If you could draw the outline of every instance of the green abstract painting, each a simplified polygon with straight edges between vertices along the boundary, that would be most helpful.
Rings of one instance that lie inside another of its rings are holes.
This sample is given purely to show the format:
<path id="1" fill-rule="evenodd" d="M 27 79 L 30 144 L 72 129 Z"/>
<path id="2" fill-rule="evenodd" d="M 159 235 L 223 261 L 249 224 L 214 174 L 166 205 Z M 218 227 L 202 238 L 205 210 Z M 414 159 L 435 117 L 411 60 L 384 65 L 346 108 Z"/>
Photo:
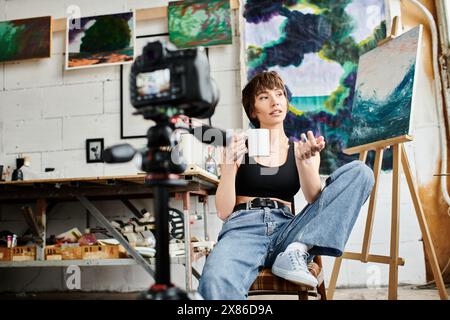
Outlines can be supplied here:
<path id="1" fill-rule="evenodd" d="M 5 21 L 0 22 L 0 62 L 12 61 L 39 58 L 46 58 L 50 57 L 51 51 L 51 19 L 50 15 L 45 17 L 39 17 L 35 18 Z"/>
<path id="2" fill-rule="evenodd" d="M 227 44 L 232 44 L 231 12 L 229 0 L 213 0 L 207 1 L 201 0 L 185 2 L 183 1 L 170 2 L 168 9 L 168 26 L 170 41 L 179 48 L 186 48 L 200 46 L 207 46 Z"/>

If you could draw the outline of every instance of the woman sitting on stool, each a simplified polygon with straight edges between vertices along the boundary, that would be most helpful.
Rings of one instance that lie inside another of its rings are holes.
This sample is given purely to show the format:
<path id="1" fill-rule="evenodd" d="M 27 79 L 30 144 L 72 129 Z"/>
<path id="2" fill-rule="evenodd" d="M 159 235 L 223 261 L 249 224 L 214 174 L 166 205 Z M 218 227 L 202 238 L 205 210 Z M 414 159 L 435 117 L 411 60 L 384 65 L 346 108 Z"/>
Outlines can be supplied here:
<path id="1" fill-rule="evenodd" d="M 219 218 L 224 221 L 216 246 L 206 260 L 199 286 L 199 292 L 204 299 L 246 299 L 250 287 L 256 278 L 261 267 L 271 267 L 273 274 L 293 282 L 316 286 L 318 280 L 308 271 L 307 264 L 313 255 L 341 256 L 361 208 L 371 193 L 374 183 L 373 171 L 361 161 L 354 161 L 339 168 L 330 175 L 322 191 L 319 173 L 320 153 L 326 146 L 323 136 L 316 138 L 311 131 L 301 135 L 301 142 L 290 142 L 284 131 L 284 122 L 288 109 L 286 89 L 282 79 L 274 72 L 264 72 L 257 75 L 247 84 L 242 93 L 242 102 L 248 118 L 256 128 L 270 129 L 270 157 L 248 157 L 245 137 L 241 134 L 234 135 L 232 143 L 224 150 L 220 181 L 216 194 L 216 206 Z M 294 215 L 291 210 L 291 201 L 301 188 L 308 204 L 300 213 Z"/>

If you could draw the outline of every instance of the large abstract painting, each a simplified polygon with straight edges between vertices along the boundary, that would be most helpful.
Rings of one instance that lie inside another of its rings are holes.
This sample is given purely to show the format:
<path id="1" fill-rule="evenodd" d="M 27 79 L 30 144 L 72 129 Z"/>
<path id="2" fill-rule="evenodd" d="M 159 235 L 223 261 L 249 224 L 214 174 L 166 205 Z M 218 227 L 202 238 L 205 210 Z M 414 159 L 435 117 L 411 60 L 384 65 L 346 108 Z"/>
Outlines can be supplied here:
<path id="1" fill-rule="evenodd" d="M 45 17 L 39 17 L 35 18 L 5 21 L 0 22 L 0 62 L 40 58 L 46 58 L 50 57 L 51 51 L 51 19 L 50 15 Z"/>
<path id="2" fill-rule="evenodd" d="M 354 104 L 352 112 L 352 127 L 348 147 L 359 146 L 387 139 L 411 134 L 411 126 L 414 98 L 414 88 L 417 62 L 422 34 L 422 26 L 418 26 L 395 39 L 361 56 L 359 63 Z"/>
<path id="3" fill-rule="evenodd" d="M 301 133 L 311 130 L 317 135 L 323 135 L 327 142 L 327 148 L 322 152 L 321 173 L 327 174 L 353 159 L 341 151 L 347 146 L 351 127 L 351 117 L 359 56 L 376 47 L 377 43 L 386 37 L 385 8 L 384 0 L 278 0 L 274 1 L 262 0 L 247 0 L 243 8 L 245 64 L 243 68 L 247 81 L 257 73 L 266 70 L 273 70 L 279 73 L 287 85 L 290 102 L 289 112 L 285 122 L 286 133 L 294 140 L 300 138 Z"/>
<path id="4" fill-rule="evenodd" d="M 116 14 L 86 17 L 80 18 L 79 21 L 73 22 L 68 19 L 67 23 L 66 48 L 66 69 L 73 69 L 90 67 L 131 63 L 134 59 L 134 36 L 135 24 L 133 12 L 128 12 Z"/>
<path id="5" fill-rule="evenodd" d="M 194 1 L 183 1 L 169 2 L 168 11 L 168 28 L 170 36 L 170 41 L 179 48 L 186 48 L 200 46 L 207 46 L 227 44 L 232 44 L 231 12 L 229 0 L 196 0 Z"/>

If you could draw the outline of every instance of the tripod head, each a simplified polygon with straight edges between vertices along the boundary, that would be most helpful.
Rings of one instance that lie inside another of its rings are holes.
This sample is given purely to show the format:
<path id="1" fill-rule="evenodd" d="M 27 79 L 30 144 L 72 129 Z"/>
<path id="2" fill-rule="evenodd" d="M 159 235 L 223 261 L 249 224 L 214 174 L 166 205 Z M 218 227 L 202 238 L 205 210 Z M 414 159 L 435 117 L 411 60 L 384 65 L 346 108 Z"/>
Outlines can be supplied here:
<path id="1" fill-rule="evenodd" d="M 186 165 L 183 158 L 178 149 L 179 142 L 175 130 L 180 129 L 192 134 L 202 143 L 225 147 L 229 144 L 232 138 L 231 132 L 226 131 L 205 125 L 195 127 L 191 127 L 184 125 L 180 125 L 179 116 L 171 116 L 163 119 L 147 131 L 147 146 L 143 149 L 136 149 L 129 144 L 121 144 L 105 149 L 103 153 L 103 158 L 106 163 L 123 163 L 131 161 L 137 154 L 141 160 L 141 169 L 149 174 L 147 177 L 150 181 L 158 174 L 163 174 L 168 175 L 173 174 L 177 175 L 183 173 L 186 169 Z"/>

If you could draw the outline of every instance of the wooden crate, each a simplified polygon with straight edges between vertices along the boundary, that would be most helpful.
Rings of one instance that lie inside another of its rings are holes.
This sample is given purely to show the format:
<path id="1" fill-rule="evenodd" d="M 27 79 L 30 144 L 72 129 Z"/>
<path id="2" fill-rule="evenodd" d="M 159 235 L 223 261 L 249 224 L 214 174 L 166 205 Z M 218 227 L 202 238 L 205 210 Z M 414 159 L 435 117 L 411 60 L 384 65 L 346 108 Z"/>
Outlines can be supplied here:
<path id="1" fill-rule="evenodd" d="M 82 252 L 82 248 L 81 246 L 75 247 L 76 246 L 72 247 L 62 247 L 61 251 L 62 259 L 63 260 L 81 260 L 83 255 Z"/>
<path id="2" fill-rule="evenodd" d="M 11 259 L 11 249 L 6 247 L 0 247 L 0 261 L 10 261 Z"/>
<path id="3" fill-rule="evenodd" d="M 82 246 L 82 251 L 83 257 L 81 258 L 87 260 L 96 259 L 118 259 L 119 257 L 119 246 L 111 245 L 93 245 L 91 246 Z"/>
<path id="4" fill-rule="evenodd" d="M 46 246 L 45 251 L 45 259 L 48 260 L 62 260 L 62 250 L 60 246 L 56 246 L 50 245 L 52 246 Z"/>
<path id="5" fill-rule="evenodd" d="M 11 248 L 11 260 L 14 261 L 32 261 L 36 260 L 36 247 L 34 246 L 18 246 L 20 247 L 15 247 Z"/>
<path id="6" fill-rule="evenodd" d="M 126 250 L 122 245 L 118 245 L 119 254 L 119 258 L 128 258 L 129 256 L 128 257 L 128 252 Z"/>

